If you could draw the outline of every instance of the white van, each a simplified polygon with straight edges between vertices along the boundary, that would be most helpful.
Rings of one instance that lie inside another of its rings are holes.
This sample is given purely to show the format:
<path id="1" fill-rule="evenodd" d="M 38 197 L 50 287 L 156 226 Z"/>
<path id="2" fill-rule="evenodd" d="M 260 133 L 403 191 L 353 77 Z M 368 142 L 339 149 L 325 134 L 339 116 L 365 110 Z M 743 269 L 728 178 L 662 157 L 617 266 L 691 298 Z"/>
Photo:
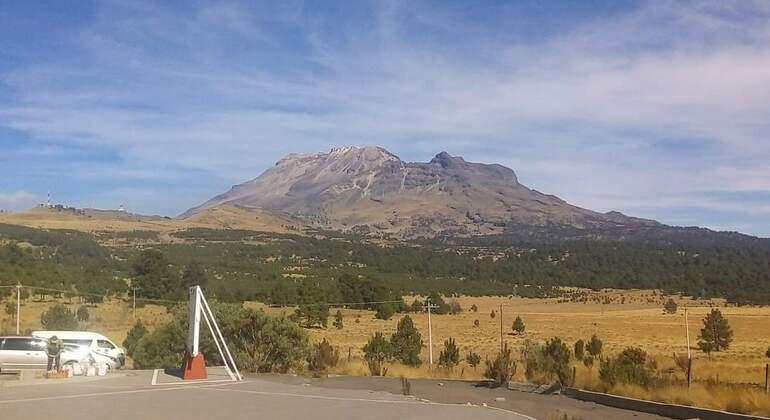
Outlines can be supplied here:
<path id="1" fill-rule="evenodd" d="M 119 368 L 125 365 L 125 351 L 120 347 L 106 337 L 98 333 L 82 331 L 33 331 L 32 336 L 47 339 L 55 336 L 62 340 L 65 345 L 70 344 L 88 348 L 93 352 L 99 355 L 106 356 L 114 362 L 109 364 L 111 368 Z"/>

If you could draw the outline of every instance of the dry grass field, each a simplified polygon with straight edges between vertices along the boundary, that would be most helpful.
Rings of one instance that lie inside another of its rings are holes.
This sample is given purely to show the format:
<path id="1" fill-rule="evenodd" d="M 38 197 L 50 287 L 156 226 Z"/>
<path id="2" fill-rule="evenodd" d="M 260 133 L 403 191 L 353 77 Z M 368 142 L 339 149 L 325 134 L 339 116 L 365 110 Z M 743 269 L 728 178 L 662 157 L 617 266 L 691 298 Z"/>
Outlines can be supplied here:
<path id="1" fill-rule="evenodd" d="M 561 302 L 557 299 L 536 299 L 493 297 L 457 297 L 464 311 L 456 315 L 432 315 L 434 361 L 438 359 L 444 340 L 451 336 L 456 339 L 462 358 L 472 349 L 483 357 L 493 357 L 500 345 L 500 305 L 502 305 L 503 339 L 517 353 L 525 339 L 540 341 L 557 336 L 572 344 L 578 339 L 589 339 L 594 333 L 604 341 L 604 354 L 616 353 L 628 346 L 639 346 L 656 359 L 659 369 L 674 368 L 673 353 L 686 354 L 684 314 L 681 308 L 688 305 L 690 333 L 693 357 L 693 375 L 695 382 L 692 388 L 679 387 L 651 390 L 628 386 L 613 388 L 611 392 L 643 398 L 759 414 L 770 415 L 770 398 L 762 392 L 765 363 L 770 362 L 764 355 L 770 343 L 770 307 L 725 307 L 721 301 L 695 301 L 679 298 L 680 310 L 674 315 L 663 314 L 660 296 L 648 291 L 617 292 L 607 291 L 602 296 L 613 296 L 612 303 L 603 304 L 592 301 L 588 303 Z M 332 318 L 327 329 L 309 329 L 313 342 L 326 338 L 339 348 L 341 363 L 333 372 L 365 376 L 368 372 L 361 358 L 363 345 L 374 332 L 392 333 L 402 315 L 397 314 L 390 320 L 376 320 L 372 311 L 342 309 L 344 328 L 339 330 L 331 326 Z M 86 328 L 101 332 L 120 344 L 135 320 L 130 306 L 121 301 L 114 300 L 89 308 L 90 318 Z M 711 360 L 695 348 L 703 318 L 712 306 L 719 306 L 734 331 L 734 341 L 729 351 L 713 354 Z M 475 379 L 483 375 L 483 365 L 474 369 L 463 363 L 451 371 L 428 368 L 428 348 L 423 348 L 422 358 L 426 363 L 418 369 L 394 364 L 388 367 L 388 376 L 437 377 Z M 30 300 L 22 308 L 22 330 L 40 328 L 40 314 L 51 302 L 34 302 Z M 148 305 L 137 310 L 137 318 L 152 328 L 166 322 L 170 317 L 163 306 Z M 590 369 L 577 365 L 576 385 L 595 389 L 600 387 L 597 365 Z M 427 346 L 428 338 L 427 315 L 423 313 L 410 313 Z M 511 327 L 516 316 L 521 316 L 527 326 L 523 336 L 513 335 Z M 261 307 L 273 315 L 291 314 L 294 308 L 269 308 L 257 302 L 248 306 Z M 13 319 L 3 312 L 0 316 L 0 329 L 7 331 L 14 327 Z M 523 380 L 523 367 L 519 366 L 516 378 Z M 472 305 L 479 307 L 477 313 L 470 310 Z M 474 320 L 479 320 L 479 327 L 474 327 Z M 80 305 L 72 303 L 73 311 Z M 414 298 L 406 297 L 407 304 Z M 494 309 L 495 317 L 489 315 Z"/>

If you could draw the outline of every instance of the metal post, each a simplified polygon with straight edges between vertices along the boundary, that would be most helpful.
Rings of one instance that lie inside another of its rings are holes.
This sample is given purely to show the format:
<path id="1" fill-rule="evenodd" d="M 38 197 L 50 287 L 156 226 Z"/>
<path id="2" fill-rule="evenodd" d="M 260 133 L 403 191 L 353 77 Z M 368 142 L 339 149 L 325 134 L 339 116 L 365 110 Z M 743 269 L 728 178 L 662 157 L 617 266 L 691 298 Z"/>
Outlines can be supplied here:
<path id="1" fill-rule="evenodd" d="M 20 295 L 21 285 L 17 284 L 16 288 L 17 294 L 16 316 L 16 335 L 20 335 Z"/>
<path id="2" fill-rule="evenodd" d="M 692 378 L 691 371 L 692 373 L 692 359 L 689 359 L 688 357 L 687 372 L 687 382 L 688 388 L 690 387 Z"/>
<path id="3" fill-rule="evenodd" d="M 684 308 L 685 320 L 686 333 L 687 351 L 687 355 L 689 361 L 691 358 L 690 340 L 689 335 L 688 311 L 688 310 L 687 306 Z"/>
<path id="4" fill-rule="evenodd" d="M 500 317 L 500 348 L 501 354 L 503 351 L 503 317 L 502 304 L 500 304 L 500 309 L 499 313 Z"/>
<path id="5" fill-rule="evenodd" d="M 770 393 L 770 364 L 766 364 L 765 373 L 765 393 Z"/>
<path id="6" fill-rule="evenodd" d="M 429 362 L 431 369 L 433 365 L 433 359 L 432 336 L 431 313 L 432 306 L 430 300 L 431 299 L 426 299 L 426 306 L 428 314 L 429 338 Z"/>

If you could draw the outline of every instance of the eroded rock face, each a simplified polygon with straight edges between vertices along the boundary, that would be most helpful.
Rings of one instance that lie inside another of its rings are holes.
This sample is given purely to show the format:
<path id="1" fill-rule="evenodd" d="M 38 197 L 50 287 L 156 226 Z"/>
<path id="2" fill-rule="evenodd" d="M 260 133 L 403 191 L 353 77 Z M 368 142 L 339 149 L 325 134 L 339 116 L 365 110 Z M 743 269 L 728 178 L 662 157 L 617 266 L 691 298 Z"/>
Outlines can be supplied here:
<path id="1" fill-rule="evenodd" d="M 334 229 L 395 233 L 404 236 L 431 236 L 441 232 L 464 234 L 500 233 L 507 225 L 518 224 L 536 225 L 553 224 L 581 227 L 598 227 L 614 225 L 647 225 L 655 222 L 627 217 L 619 213 L 603 214 L 573 206 L 555 196 L 543 194 L 520 184 L 513 170 L 500 165 L 472 163 L 444 152 L 439 153 L 428 163 L 404 162 L 383 148 L 372 146 L 361 147 L 348 146 L 333 149 L 328 153 L 288 155 L 255 179 L 235 186 L 230 190 L 185 213 L 182 218 L 222 204 L 261 209 L 288 214 L 316 226 Z"/>

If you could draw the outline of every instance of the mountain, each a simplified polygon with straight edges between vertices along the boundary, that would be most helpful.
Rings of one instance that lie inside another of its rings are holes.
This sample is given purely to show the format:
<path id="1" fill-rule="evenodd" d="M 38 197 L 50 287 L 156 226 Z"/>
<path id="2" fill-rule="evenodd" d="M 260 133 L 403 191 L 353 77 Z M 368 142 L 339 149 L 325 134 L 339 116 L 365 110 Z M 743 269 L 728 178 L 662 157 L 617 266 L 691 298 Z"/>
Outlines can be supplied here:
<path id="1" fill-rule="evenodd" d="M 304 154 L 289 154 L 256 178 L 239 185 L 184 213 L 180 218 L 189 218 L 203 211 L 225 205 L 251 209 L 259 209 L 299 220 L 310 226 L 372 234 L 392 234 L 402 237 L 431 237 L 439 234 L 476 235 L 501 234 L 518 226 L 555 226 L 583 230 L 656 227 L 661 225 L 655 221 L 629 217 L 617 212 L 600 213 L 574 206 L 555 196 L 542 193 L 520 184 L 514 171 L 501 165 L 466 162 L 462 157 L 440 152 L 429 162 L 406 162 L 381 147 L 369 146 L 362 147 L 348 146 L 333 149 L 328 153 Z"/>

